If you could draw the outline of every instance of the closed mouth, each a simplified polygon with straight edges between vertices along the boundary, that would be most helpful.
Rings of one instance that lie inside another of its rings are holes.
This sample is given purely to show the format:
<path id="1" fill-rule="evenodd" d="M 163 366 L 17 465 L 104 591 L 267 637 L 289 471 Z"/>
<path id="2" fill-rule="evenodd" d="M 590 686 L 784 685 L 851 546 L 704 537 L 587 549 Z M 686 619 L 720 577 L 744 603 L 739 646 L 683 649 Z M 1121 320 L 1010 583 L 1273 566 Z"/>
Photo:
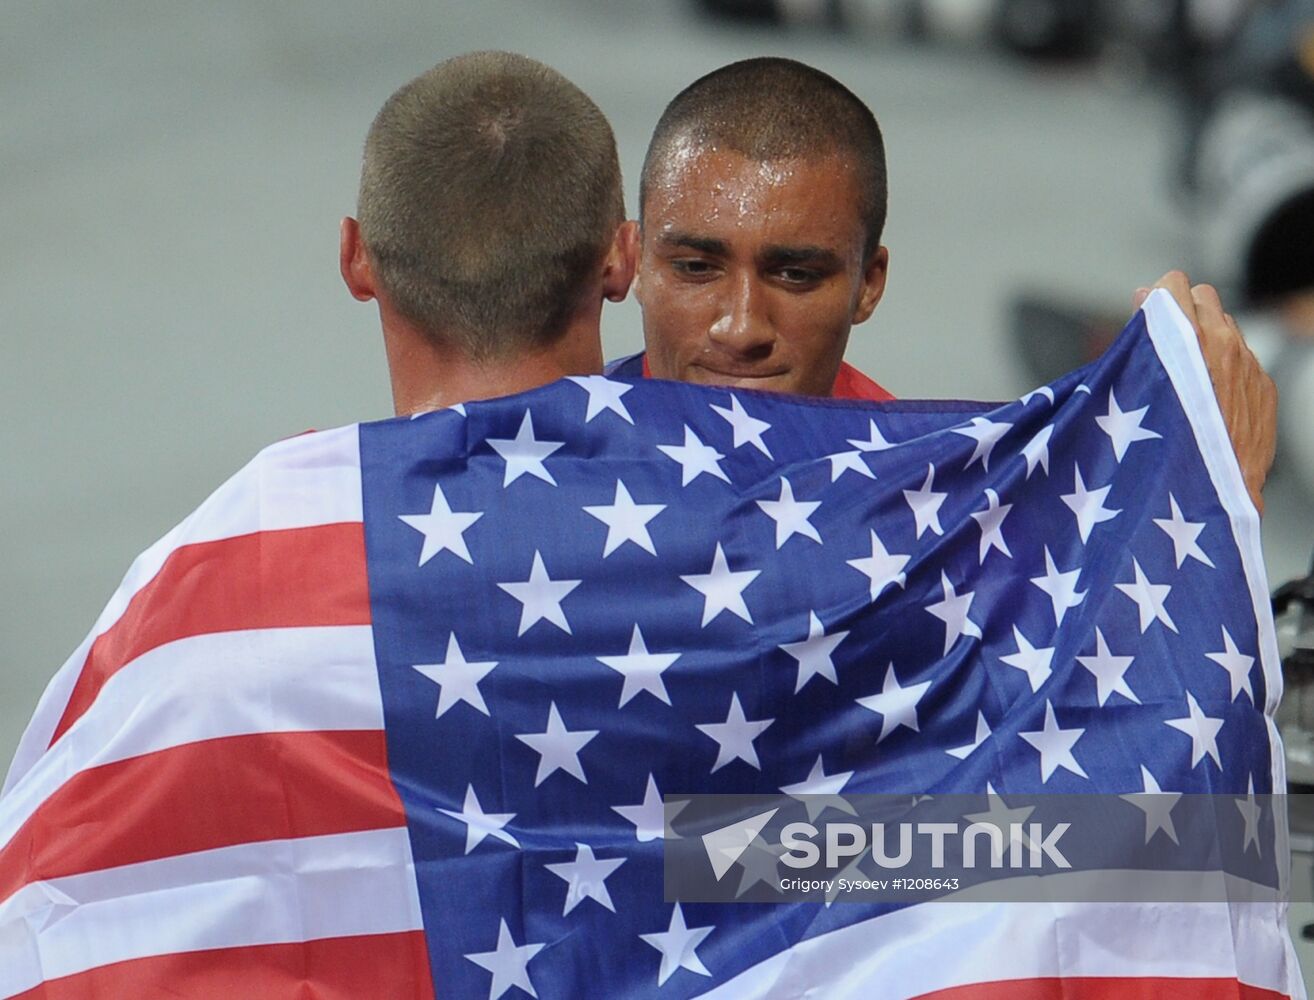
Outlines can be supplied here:
<path id="1" fill-rule="evenodd" d="M 695 366 L 700 374 L 698 380 L 713 384 L 745 384 L 755 382 L 762 382 L 780 379 L 788 374 L 788 370 L 775 370 L 769 371 L 720 369 L 702 365 Z"/>

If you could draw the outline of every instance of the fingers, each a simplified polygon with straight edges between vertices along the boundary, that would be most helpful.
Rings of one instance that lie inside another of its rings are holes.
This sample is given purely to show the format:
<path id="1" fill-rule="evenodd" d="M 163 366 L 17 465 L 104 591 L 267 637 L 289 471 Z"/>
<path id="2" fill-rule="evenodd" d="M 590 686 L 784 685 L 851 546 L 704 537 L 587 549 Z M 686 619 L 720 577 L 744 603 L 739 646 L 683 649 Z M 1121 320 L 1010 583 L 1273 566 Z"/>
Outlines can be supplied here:
<path id="1" fill-rule="evenodd" d="M 1195 305 L 1189 280 L 1186 274 L 1178 269 L 1167 273 L 1155 283 L 1154 288 L 1162 288 L 1170 292 L 1179 307 L 1199 333 L 1195 310 Z"/>
<path id="2" fill-rule="evenodd" d="M 1213 329 L 1220 327 L 1227 328 L 1226 316 L 1216 289 L 1212 285 L 1204 284 L 1189 286 L 1189 292 L 1196 311 L 1196 318 L 1203 329 L 1206 325 Z"/>
<path id="3" fill-rule="evenodd" d="M 1248 347 L 1234 318 L 1224 310 L 1216 289 L 1208 284 L 1192 285 L 1183 271 L 1169 271 L 1154 285 L 1170 293 L 1195 330 L 1220 411 L 1222 415 L 1249 495 L 1257 510 L 1263 511 L 1262 489 L 1273 460 L 1276 441 L 1276 388 Z M 1148 291 L 1138 288 L 1133 300 L 1139 309 Z"/>

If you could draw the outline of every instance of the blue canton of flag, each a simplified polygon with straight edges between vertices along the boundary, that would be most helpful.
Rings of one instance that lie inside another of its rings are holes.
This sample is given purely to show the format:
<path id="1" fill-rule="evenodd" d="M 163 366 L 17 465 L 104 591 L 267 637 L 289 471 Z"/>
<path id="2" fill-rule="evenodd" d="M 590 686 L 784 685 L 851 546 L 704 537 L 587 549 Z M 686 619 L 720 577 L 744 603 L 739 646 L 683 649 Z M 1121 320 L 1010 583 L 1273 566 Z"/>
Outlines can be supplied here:
<path id="1" fill-rule="evenodd" d="M 942 903 L 900 917 L 891 906 L 671 904 L 662 897 L 663 800 L 704 793 L 1261 793 L 1283 790 L 1281 752 L 1272 722 L 1279 676 L 1258 551 L 1258 530 L 1189 330 L 1164 293 L 1157 293 L 1100 362 L 1007 404 L 820 402 L 643 380 L 572 378 L 529 393 L 360 428 L 368 580 L 391 775 L 405 808 L 436 994 L 465 997 L 845 995 L 843 984 L 886 982 L 884 996 L 911 996 L 983 980 L 1071 975 L 1152 975 L 1154 964 L 1100 967 L 990 965 L 975 944 L 987 923 L 1047 940 L 1036 915 L 966 914 Z M 791 987 L 790 958 L 837 934 L 867 972 L 817 959 Z M 902 933 L 935 952 L 894 984 Z M 1282 952 L 1280 920 L 1260 931 Z M 1290 989 L 1274 972 L 1259 984 Z M 1093 918 L 1116 925 L 1117 907 Z"/>

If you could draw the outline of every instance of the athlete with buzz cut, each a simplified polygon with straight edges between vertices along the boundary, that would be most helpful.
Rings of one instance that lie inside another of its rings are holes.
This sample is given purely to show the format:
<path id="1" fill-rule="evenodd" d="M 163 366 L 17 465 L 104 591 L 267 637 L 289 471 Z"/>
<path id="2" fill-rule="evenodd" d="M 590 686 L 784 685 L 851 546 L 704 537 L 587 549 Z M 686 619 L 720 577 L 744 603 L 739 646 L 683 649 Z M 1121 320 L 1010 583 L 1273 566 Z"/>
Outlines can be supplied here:
<path id="1" fill-rule="evenodd" d="M 620 301 L 628 293 L 634 270 L 633 226 L 626 223 L 619 163 L 612 128 L 592 100 L 555 70 L 522 55 L 481 51 L 446 60 L 390 96 L 371 126 L 365 146 L 356 217 L 341 220 L 340 273 L 354 298 L 377 303 L 396 413 L 402 415 L 524 391 L 565 376 L 595 374 L 602 368 L 599 322 L 604 300 Z"/>
<path id="2" fill-rule="evenodd" d="M 840 83 L 816 69 L 786 59 L 760 58 L 732 64 L 701 78 L 674 98 L 659 120 L 646 155 L 640 185 L 641 255 L 636 295 L 643 308 L 646 371 L 658 377 L 818 396 L 889 399 L 889 393 L 842 361 L 851 326 L 870 317 L 884 292 L 889 252 L 880 242 L 887 206 L 885 153 L 881 133 L 872 112 Z"/>
<path id="3" fill-rule="evenodd" d="M 636 294 L 642 309 L 646 352 L 611 364 L 608 372 L 810 395 L 886 400 L 891 394 L 842 360 L 852 326 L 869 319 L 884 292 L 890 253 L 881 243 L 887 204 L 885 152 L 879 127 L 869 108 L 841 83 L 817 69 L 792 60 L 767 57 L 732 63 L 700 78 L 673 98 L 658 122 L 645 159 L 640 186 L 640 246 Z M 1277 394 L 1210 285 L 1192 285 L 1182 272 L 1170 272 L 1157 284 L 1170 290 L 1196 327 L 1218 400 L 1253 502 L 1262 510 L 1261 490 L 1274 454 Z M 1136 306 L 1149 290 L 1137 289 Z"/>

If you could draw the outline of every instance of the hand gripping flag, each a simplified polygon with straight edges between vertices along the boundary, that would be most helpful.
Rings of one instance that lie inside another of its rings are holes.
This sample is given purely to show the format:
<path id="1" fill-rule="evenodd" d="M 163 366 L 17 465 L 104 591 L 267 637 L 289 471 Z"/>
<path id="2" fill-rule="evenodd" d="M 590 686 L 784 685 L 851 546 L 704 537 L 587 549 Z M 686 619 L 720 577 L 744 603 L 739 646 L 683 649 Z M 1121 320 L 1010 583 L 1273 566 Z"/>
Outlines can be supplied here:
<path id="1" fill-rule="evenodd" d="M 1284 789 L 1283 758 L 1272 716 L 1281 688 L 1254 511 L 1247 498 L 1190 327 L 1164 292 L 1154 294 L 1100 363 L 1006 404 L 820 402 L 649 381 L 571 378 L 522 395 L 296 438 L 268 448 L 134 565 L 90 635 L 50 685 L 21 744 L 0 802 L 0 997 L 602 997 L 1271 998 L 1303 995 L 1280 904 L 973 903 L 894 906 L 664 902 L 662 800 L 707 793 L 1270 792 Z"/>

